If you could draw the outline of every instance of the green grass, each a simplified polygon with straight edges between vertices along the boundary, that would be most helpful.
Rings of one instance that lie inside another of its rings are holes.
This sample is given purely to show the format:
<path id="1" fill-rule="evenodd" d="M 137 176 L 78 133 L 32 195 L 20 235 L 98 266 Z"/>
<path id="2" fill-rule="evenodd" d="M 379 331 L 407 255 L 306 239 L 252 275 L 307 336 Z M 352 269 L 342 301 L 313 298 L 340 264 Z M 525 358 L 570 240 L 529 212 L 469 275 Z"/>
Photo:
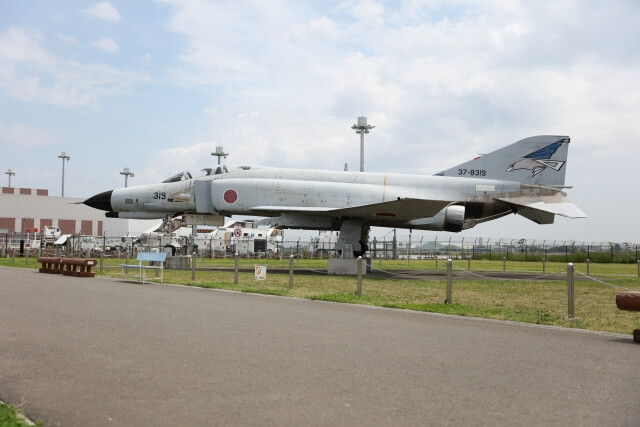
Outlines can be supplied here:
<path id="1" fill-rule="evenodd" d="M 0 427 L 26 427 L 31 426 L 25 420 L 23 411 L 10 405 L 0 402 Z M 37 426 L 42 426 L 44 422 L 39 421 L 34 424 Z"/>
<path id="2" fill-rule="evenodd" d="M 585 278 L 577 273 L 575 277 L 575 318 L 568 319 L 566 280 L 488 280 L 480 277 L 476 280 L 453 280 L 453 304 L 444 304 L 447 283 L 443 280 L 402 280 L 391 277 L 364 276 L 362 284 L 362 296 L 355 296 L 356 277 L 294 274 L 294 288 L 289 290 L 289 275 L 269 273 L 270 268 L 288 268 L 290 260 L 239 260 L 239 267 L 253 269 L 253 265 L 267 265 L 267 280 L 256 281 L 253 273 L 239 273 L 239 283 L 234 284 L 234 271 L 212 271 L 205 268 L 222 267 L 233 268 L 234 259 L 197 259 L 197 267 L 205 269 L 197 271 L 195 281 L 191 281 L 191 271 L 164 270 L 164 283 L 313 299 L 333 302 L 362 304 L 410 310 L 434 312 L 514 321 L 630 334 L 636 328 L 640 327 L 640 313 L 619 311 L 615 304 L 615 296 L 620 290 Z M 590 274 L 609 284 L 640 291 L 640 280 L 637 276 L 637 264 L 590 264 Z M 542 262 L 508 261 L 504 267 L 502 261 L 471 261 L 471 271 L 480 274 L 491 271 L 526 272 L 542 275 Z M 412 270 L 435 270 L 435 260 L 411 260 L 408 267 L 406 260 L 374 260 L 373 267 L 387 271 Z M 109 258 L 104 260 L 103 276 L 120 278 L 120 266 L 125 260 Z M 0 259 L 0 265 L 33 268 L 40 267 L 34 258 L 26 259 Z M 327 260 L 304 260 L 294 262 L 295 269 L 327 269 Z M 566 263 L 547 262 L 545 268 L 546 273 L 565 273 Z M 469 265 L 466 260 L 455 260 L 454 269 L 467 269 Z M 574 264 L 577 272 L 587 273 L 586 263 Z M 446 269 L 446 261 L 439 260 L 438 270 Z"/>

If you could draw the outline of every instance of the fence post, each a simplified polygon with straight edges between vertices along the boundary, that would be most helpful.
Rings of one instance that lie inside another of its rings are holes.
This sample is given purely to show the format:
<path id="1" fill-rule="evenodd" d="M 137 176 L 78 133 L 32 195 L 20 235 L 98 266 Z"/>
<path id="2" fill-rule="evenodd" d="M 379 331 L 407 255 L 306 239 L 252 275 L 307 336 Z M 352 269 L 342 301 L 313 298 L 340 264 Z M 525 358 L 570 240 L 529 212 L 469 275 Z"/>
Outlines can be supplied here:
<path id="1" fill-rule="evenodd" d="M 234 283 L 237 284 L 238 284 L 238 252 L 236 252 L 234 258 Z"/>
<path id="2" fill-rule="evenodd" d="M 452 304 L 452 261 L 449 257 L 446 262 L 447 266 L 447 284 L 446 297 L 445 304 Z"/>
<path id="3" fill-rule="evenodd" d="M 590 275 L 590 263 L 591 263 L 589 258 L 587 258 L 586 263 L 587 271 L 587 275 Z"/>
<path id="4" fill-rule="evenodd" d="M 506 257 L 503 257 L 503 272 L 506 272 Z"/>
<path id="5" fill-rule="evenodd" d="M 362 256 L 359 256 L 357 262 L 357 285 L 356 296 L 360 296 L 362 292 Z"/>
<path id="6" fill-rule="evenodd" d="M 638 278 L 640 278 L 640 258 L 638 261 L 637 259 L 638 269 Z"/>
<path id="7" fill-rule="evenodd" d="M 294 259 L 293 255 L 290 255 L 289 262 L 289 290 L 292 290 L 293 288 L 293 269 Z"/>
<path id="8" fill-rule="evenodd" d="M 573 263 L 567 263 L 567 274 L 568 296 L 568 317 L 573 319 L 575 315 L 574 310 L 574 267 Z"/>
<path id="9" fill-rule="evenodd" d="M 468 263 L 468 269 L 470 272 L 471 268 L 471 257 L 469 256 L 467 257 Z"/>
<path id="10" fill-rule="evenodd" d="M 195 281 L 196 277 L 196 263 L 197 255 L 196 251 L 193 251 L 192 254 L 191 258 L 192 276 L 192 281 Z"/>
<path id="11" fill-rule="evenodd" d="M 125 257 L 125 265 L 126 263 L 127 267 L 125 267 L 125 274 L 128 274 L 128 267 L 130 259 L 129 258 L 129 253 L 128 249 L 127 249 Z"/>
<path id="12" fill-rule="evenodd" d="M 546 258 L 543 257 L 542 259 L 543 267 L 543 274 L 547 273 L 546 272 Z"/>
<path id="13" fill-rule="evenodd" d="M 103 266 L 104 254 L 104 250 L 101 254 L 100 259 L 100 273 L 103 273 Z"/>

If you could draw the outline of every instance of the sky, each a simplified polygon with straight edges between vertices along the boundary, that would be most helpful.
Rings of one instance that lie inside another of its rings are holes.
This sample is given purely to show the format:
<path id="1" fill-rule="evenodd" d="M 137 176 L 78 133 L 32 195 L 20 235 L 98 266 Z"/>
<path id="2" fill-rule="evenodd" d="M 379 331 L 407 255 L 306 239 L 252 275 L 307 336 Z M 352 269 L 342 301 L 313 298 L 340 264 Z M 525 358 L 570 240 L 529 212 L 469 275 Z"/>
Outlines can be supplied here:
<path id="1" fill-rule="evenodd" d="M 638 178 L 640 113 L 640 2 L 584 0 L 522 1 L 515 0 L 297 1 L 247 1 L 157 0 L 94 2 L 66 0 L 53 2 L 0 0 L 0 170 L 14 169 L 13 187 L 46 188 L 51 196 L 61 196 L 63 151 L 71 157 L 65 165 L 65 196 L 87 198 L 99 192 L 124 186 L 123 167 L 135 172 L 128 185 L 158 182 L 181 170 L 199 171 L 218 162 L 210 153 L 221 145 L 229 155 L 225 162 L 230 168 L 245 165 L 343 170 L 346 162 L 351 170 L 359 170 L 359 136 L 350 128 L 362 114 L 375 127 L 365 139 L 365 171 L 431 175 L 529 136 L 550 134 L 571 136 L 566 178 L 568 198 L 589 215 L 585 220 L 557 217 L 554 225 L 538 225 L 518 215 L 479 225 L 455 237 L 640 243 Z M 382 237 L 390 231 L 378 228 L 372 236 Z M 409 230 L 399 230 L 399 237 L 408 237 Z"/>

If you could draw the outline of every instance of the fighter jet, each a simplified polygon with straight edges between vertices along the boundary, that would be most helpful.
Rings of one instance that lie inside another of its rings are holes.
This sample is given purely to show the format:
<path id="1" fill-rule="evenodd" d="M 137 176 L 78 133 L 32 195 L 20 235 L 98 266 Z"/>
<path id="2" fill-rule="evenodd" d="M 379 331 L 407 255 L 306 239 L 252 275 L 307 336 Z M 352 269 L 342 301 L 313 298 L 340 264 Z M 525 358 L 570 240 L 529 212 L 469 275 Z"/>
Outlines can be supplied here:
<path id="1" fill-rule="evenodd" d="M 556 215 L 572 218 L 587 217 L 582 211 L 565 198 L 565 178 L 569 137 L 548 135 L 530 137 L 431 176 L 426 175 L 253 167 L 242 167 L 230 172 L 223 166 L 206 170 L 206 175 L 195 178 L 185 171 L 160 183 L 110 190 L 93 196 L 83 202 L 88 206 L 106 211 L 106 217 L 170 220 L 179 215 L 185 224 L 222 225 L 224 216 L 245 215 L 266 217 L 260 223 L 282 228 L 325 230 L 340 230 L 340 235 L 335 250 L 342 250 L 349 245 L 356 257 L 367 251 L 368 232 L 371 226 L 457 232 L 514 213 L 540 224 L 552 224 Z"/>

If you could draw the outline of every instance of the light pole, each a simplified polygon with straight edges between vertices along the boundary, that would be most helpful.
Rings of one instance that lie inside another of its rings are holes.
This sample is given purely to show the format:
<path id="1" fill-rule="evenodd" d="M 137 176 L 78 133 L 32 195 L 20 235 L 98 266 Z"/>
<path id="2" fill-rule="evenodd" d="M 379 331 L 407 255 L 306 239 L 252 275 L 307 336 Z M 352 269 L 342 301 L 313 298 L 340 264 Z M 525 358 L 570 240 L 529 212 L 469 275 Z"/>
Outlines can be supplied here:
<path id="1" fill-rule="evenodd" d="M 65 158 L 68 162 L 70 160 L 70 156 L 65 152 L 63 152 L 57 157 L 62 159 L 62 197 L 64 197 L 64 184 L 65 166 Z"/>
<path id="2" fill-rule="evenodd" d="M 352 129 L 356 130 L 356 134 L 360 134 L 360 172 L 364 172 L 364 134 L 370 132 L 368 131 L 376 126 L 367 125 L 367 117 L 357 117 L 357 124 L 352 125 Z"/>
<path id="3" fill-rule="evenodd" d="M 8 175 L 8 187 L 11 188 L 11 177 L 16 175 L 13 169 L 8 169 L 7 172 L 4 173 Z"/>
<path id="4" fill-rule="evenodd" d="M 125 189 L 128 185 L 128 177 L 134 177 L 134 173 L 130 171 L 131 170 L 127 167 L 125 167 L 121 173 L 120 171 L 120 174 L 125 176 Z"/>
<path id="5" fill-rule="evenodd" d="M 221 157 L 223 157 L 225 158 L 225 160 L 229 153 L 224 153 L 223 147 L 221 146 L 216 146 L 216 151 L 211 153 L 212 156 L 214 156 L 218 157 L 218 161 L 217 164 L 220 165 L 221 163 Z"/>

